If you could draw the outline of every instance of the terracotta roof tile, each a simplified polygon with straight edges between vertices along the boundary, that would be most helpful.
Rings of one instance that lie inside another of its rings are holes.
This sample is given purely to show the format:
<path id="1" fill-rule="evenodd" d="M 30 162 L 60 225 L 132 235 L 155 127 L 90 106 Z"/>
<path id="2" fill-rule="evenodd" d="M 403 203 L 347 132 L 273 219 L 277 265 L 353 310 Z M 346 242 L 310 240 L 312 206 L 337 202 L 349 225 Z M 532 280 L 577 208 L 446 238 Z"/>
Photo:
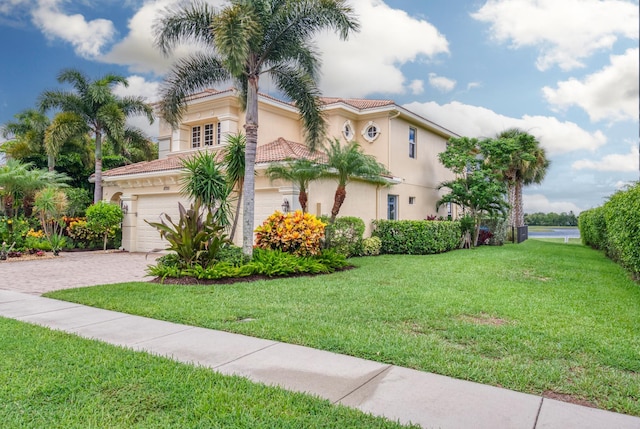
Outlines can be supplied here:
<path id="1" fill-rule="evenodd" d="M 264 145 L 258 146 L 256 154 L 256 163 L 265 163 L 283 161 L 289 159 L 295 159 L 304 158 L 321 162 L 325 161 L 326 156 L 319 152 L 311 152 L 307 146 L 303 144 L 279 138 L 280 139 Z M 191 156 L 197 152 L 188 152 L 185 153 L 170 155 L 166 158 L 132 164 L 105 171 L 102 174 L 104 178 L 165 171 L 180 170 L 182 166 L 182 159 Z M 221 161 L 223 150 L 216 150 L 216 160 Z"/>
<path id="2" fill-rule="evenodd" d="M 326 106 L 333 104 L 343 103 L 358 109 L 366 109 L 382 107 L 395 104 L 394 100 L 382 100 L 360 99 L 349 99 L 333 97 L 321 97 L 320 99 L 322 104 Z"/>

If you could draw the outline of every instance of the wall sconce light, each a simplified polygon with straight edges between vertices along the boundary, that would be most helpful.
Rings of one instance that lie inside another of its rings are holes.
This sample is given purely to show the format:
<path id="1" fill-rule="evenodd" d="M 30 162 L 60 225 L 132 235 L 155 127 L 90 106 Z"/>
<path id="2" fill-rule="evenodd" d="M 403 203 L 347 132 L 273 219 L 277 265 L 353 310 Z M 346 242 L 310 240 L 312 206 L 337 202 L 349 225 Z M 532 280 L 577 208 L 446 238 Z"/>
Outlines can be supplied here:
<path id="1" fill-rule="evenodd" d="M 128 212 L 128 205 L 125 203 L 124 202 L 121 206 L 122 211 L 125 216 Z"/>
<path id="2" fill-rule="evenodd" d="M 288 213 L 290 210 L 290 205 L 288 200 L 286 199 L 285 198 L 281 206 L 284 213 Z"/>

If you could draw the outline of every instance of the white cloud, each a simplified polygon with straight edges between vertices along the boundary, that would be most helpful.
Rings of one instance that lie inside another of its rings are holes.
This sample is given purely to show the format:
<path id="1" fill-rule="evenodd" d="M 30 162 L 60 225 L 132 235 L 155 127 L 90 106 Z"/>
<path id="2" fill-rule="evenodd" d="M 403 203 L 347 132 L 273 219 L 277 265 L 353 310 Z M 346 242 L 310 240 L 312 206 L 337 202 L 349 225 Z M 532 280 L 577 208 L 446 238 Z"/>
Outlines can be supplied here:
<path id="1" fill-rule="evenodd" d="M 430 58 L 449 52 L 447 39 L 429 22 L 409 16 L 405 11 L 393 9 L 380 0 L 354 0 L 350 2 L 359 18 L 361 31 L 352 35 L 347 42 L 340 41 L 334 34 L 321 35 L 318 39 L 318 47 L 323 53 L 322 77 L 320 85 L 326 95 L 338 94 L 345 97 L 361 97 L 373 93 L 406 93 L 407 83 L 401 65 L 426 57 Z"/>
<path id="2" fill-rule="evenodd" d="M 516 127 L 524 130 L 537 137 L 549 156 L 581 150 L 588 150 L 592 151 L 605 144 L 607 140 L 605 135 L 601 131 L 589 132 L 581 128 L 573 122 L 562 122 L 553 117 L 525 115 L 521 118 L 513 118 L 502 115 L 485 108 L 454 102 L 442 105 L 432 102 L 422 103 L 414 102 L 403 106 L 460 135 L 472 137 L 491 137 L 508 128 Z"/>
<path id="3" fill-rule="evenodd" d="M 638 147 L 634 145 L 630 147 L 630 152 L 626 154 L 613 154 L 607 155 L 596 161 L 585 159 L 575 161 L 572 165 L 573 170 L 591 170 L 613 172 L 634 172 L 639 171 L 639 162 Z"/>
<path id="4" fill-rule="evenodd" d="M 577 215 L 583 210 L 574 203 L 565 201 L 551 201 L 543 194 L 525 194 L 523 196 L 523 204 L 525 213 L 535 213 L 539 212 L 546 213 L 552 212 L 559 213 L 567 213 L 572 211 Z"/>
<path id="5" fill-rule="evenodd" d="M 114 89 L 114 93 L 119 96 L 137 96 L 144 97 L 149 102 L 153 102 L 158 101 L 160 82 L 154 81 L 148 81 L 143 77 L 136 75 L 127 77 L 128 87 L 121 85 L 116 86 Z"/>
<path id="6" fill-rule="evenodd" d="M 409 86 L 410 89 L 413 95 L 418 95 L 423 93 L 424 91 L 424 81 L 415 79 L 417 80 L 413 80 Z"/>
<path id="7" fill-rule="evenodd" d="M 574 78 L 565 81 L 559 82 L 557 88 L 543 87 L 543 93 L 548 102 L 561 108 L 565 108 L 575 105 L 585 110 L 592 121 L 607 120 L 615 121 L 632 119 L 638 120 L 638 100 L 640 96 L 639 81 L 640 77 L 638 60 L 640 53 L 639 48 L 629 49 L 622 55 L 611 55 L 610 60 L 610 65 L 595 73 L 588 75 L 582 82 Z"/>
<path id="8" fill-rule="evenodd" d="M 445 77 L 439 76 L 434 73 L 429 73 L 429 84 L 434 88 L 442 92 L 449 92 L 453 90 L 456 85 L 456 81 Z"/>
<path id="9" fill-rule="evenodd" d="M 488 0 L 479 10 L 471 15 L 474 19 L 491 24 L 492 38 L 499 42 L 510 42 L 513 49 L 529 46 L 538 48 L 540 53 L 536 64 L 539 70 L 545 70 L 556 65 L 565 70 L 584 66 L 582 60 L 599 51 L 611 49 L 619 37 L 637 40 L 639 15 L 637 2 L 621 0 Z"/>
<path id="10" fill-rule="evenodd" d="M 467 91 L 473 89 L 478 88 L 482 86 L 481 82 L 471 82 L 467 84 Z"/>
<path id="11" fill-rule="evenodd" d="M 81 14 L 67 15 L 60 9 L 61 0 L 39 0 L 38 5 L 32 12 L 32 19 L 34 24 L 39 27 L 46 37 L 52 40 L 60 39 L 71 44 L 77 54 L 85 58 L 94 58 L 100 55 L 103 47 L 111 42 L 116 32 L 114 25 L 110 20 L 98 19 L 88 21 Z"/>

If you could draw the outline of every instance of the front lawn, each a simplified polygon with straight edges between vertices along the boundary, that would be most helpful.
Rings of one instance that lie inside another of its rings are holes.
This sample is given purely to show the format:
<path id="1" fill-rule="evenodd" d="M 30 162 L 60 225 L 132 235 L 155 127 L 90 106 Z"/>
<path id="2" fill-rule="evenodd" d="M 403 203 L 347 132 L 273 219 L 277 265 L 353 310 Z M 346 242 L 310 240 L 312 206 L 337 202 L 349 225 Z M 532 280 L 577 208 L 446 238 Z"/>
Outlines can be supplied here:
<path id="1" fill-rule="evenodd" d="M 0 427 L 5 428 L 304 428 L 319 427 L 334 428 L 400 428 L 397 424 L 303 394 L 287 392 L 278 388 L 255 384 L 239 377 L 222 376 L 210 370 L 174 362 L 168 359 L 128 350 L 11 320 L 0 318 Z"/>
<path id="2" fill-rule="evenodd" d="M 172 286 L 147 283 L 131 283 L 58 291 L 47 296 L 159 319 L 239 333 L 313 347 L 531 393 L 540 394 L 640 416 L 640 287 L 618 266 L 599 253 L 583 246 L 530 240 L 522 244 L 464 250 L 429 256 L 386 256 L 352 259 L 356 269 L 328 275 L 209 286 Z"/>

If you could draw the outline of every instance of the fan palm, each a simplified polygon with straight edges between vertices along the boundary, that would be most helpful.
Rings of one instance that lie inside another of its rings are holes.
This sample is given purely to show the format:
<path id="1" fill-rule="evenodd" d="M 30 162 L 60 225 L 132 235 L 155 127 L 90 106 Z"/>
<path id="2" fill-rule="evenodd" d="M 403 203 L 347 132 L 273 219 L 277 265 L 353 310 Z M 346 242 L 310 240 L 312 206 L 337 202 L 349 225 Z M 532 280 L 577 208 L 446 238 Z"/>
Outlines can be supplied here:
<path id="1" fill-rule="evenodd" d="M 353 141 L 341 146 L 339 139 L 329 140 L 329 146 L 326 150 L 326 154 L 328 159 L 327 164 L 328 169 L 324 172 L 324 176 L 336 178 L 338 185 L 334 197 L 334 204 L 332 208 L 330 221 L 333 222 L 337 216 L 342 205 L 346 197 L 346 187 L 349 181 L 353 179 L 358 179 L 374 184 L 385 185 L 389 183 L 382 175 L 388 173 L 385 167 L 376 160 L 373 156 L 365 154 L 359 144 Z"/>
<path id="2" fill-rule="evenodd" d="M 196 43 L 206 48 L 200 52 L 177 62 L 168 77 L 162 90 L 161 111 L 163 117 L 173 126 L 177 126 L 186 108 L 186 98 L 193 93 L 231 80 L 239 91 L 241 104 L 245 111 L 245 124 L 246 140 L 243 217 L 243 252 L 250 256 L 253 250 L 255 169 L 258 123 L 258 99 L 259 81 L 262 75 L 268 75 L 276 87 L 297 106 L 303 123 L 308 144 L 313 148 L 323 140 L 325 126 L 321 112 L 317 84 L 319 62 L 317 53 L 310 39 L 321 30 L 335 29 L 343 40 L 358 27 L 351 8 L 347 6 L 345 0 L 230 0 L 222 10 L 215 10 L 203 1 L 197 0 L 190 4 L 167 10 L 164 16 L 156 25 L 156 43 L 165 54 L 169 54 L 179 42 Z"/>
<path id="3" fill-rule="evenodd" d="M 113 92 L 113 87 L 118 84 L 128 86 L 128 82 L 124 77 L 113 74 L 108 74 L 99 79 L 92 81 L 80 71 L 73 69 L 64 69 L 57 78 L 60 83 L 69 83 L 75 91 L 46 91 L 41 95 L 40 107 L 43 112 L 55 107 L 69 114 L 67 121 L 59 124 L 61 128 L 68 127 L 66 131 L 62 129 L 58 131 L 61 135 L 85 134 L 90 133 L 95 137 L 95 181 L 94 202 L 100 201 L 102 197 L 102 145 L 104 136 L 117 142 L 123 140 L 125 135 L 127 117 L 141 114 L 146 116 L 150 124 L 154 121 L 152 108 L 140 97 L 118 97 Z M 51 144 L 52 148 L 59 144 L 60 140 L 52 139 Z"/>
<path id="4" fill-rule="evenodd" d="M 515 150 L 510 153 L 506 168 L 502 173 L 503 179 L 507 185 L 509 203 L 511 207 L 509 214 L 510 224 L 516 227 L 524 226 L 524 216 L 522 192 L 523 187 L 527 185 L 541 183 L 545 176 L 550 164 L 545 151 L 535 137 L 528 133 L 516 128 L 510 128 L 496 135 L 498 139 L 512 139 L 514 144 Z"/>
<path id="5" fill-rule="evenodd" d="M 272 181 L 280 179 L 292 182 L 299 188 L 299 195 L 298 200 L 303 212 L 307 212 L 308 194 L 307 192 L 311 181 L 318 179 L 322 176 L 325 170 L 324 166 L 307 159 L 297 159 L 284 164 L 271 164 L 267 169 L 266 173 Z"/>

